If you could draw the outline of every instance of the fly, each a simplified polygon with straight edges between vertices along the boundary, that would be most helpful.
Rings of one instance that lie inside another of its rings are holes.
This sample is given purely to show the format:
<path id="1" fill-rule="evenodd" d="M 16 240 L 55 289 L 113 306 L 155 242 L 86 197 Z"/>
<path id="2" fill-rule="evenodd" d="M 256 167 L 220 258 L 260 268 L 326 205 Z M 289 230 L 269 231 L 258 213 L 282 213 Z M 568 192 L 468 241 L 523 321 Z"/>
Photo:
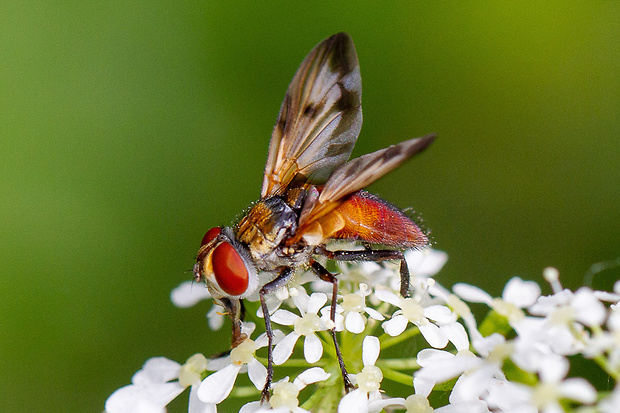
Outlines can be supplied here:
<path id="1" fill-rule="evenodd" d="M 382 199 L 363 190 L 367 186 L 429 146 L 435 138 L 434 134 L 409 140 L 348 161 L 362 126 L 361 91 L 361 77 L 354 44 L 347 33 L 338 33 L 319 43 L 302 62 L 287 90 L 270 142 L 260 198 L 234 227 L 213 227 L 204 236 L 193 271 L 196 280 L 205 282 L 214 300 L 225 308 L 232 321 L 232 347 L 239 345 L 246 337 L 241 331 L 243 312 L 242 300 L 258 290 L 269 342 L 267 377 L 262 393 L 262 400 L 268 400 L 273 374 L 273 335 L 266 297 L 288 283 L 298 268 L 309 268 L 322 280 L 332 283 L 331 321 L 335 321 L 338 278 L 315 259 L 321 256 L 337 261 L 400 261 L 400 292 L 403 297 L 409 297 L 410 277 L 403 250 L 423 247 L 429 243 L 426 234 L 400 210 Z M 325 244 L 332 240 L 352 240 L 376 247 L 357 251 L 330 251 Z M 336 331 L 332 329 L 331 334 L 340 364 L 345 390 L 349 391 L 355 387 L 349 379 L 338 345 Z M 257 275 L 260 271 L 274 275 L 270 282 L 261 286 Z"/>

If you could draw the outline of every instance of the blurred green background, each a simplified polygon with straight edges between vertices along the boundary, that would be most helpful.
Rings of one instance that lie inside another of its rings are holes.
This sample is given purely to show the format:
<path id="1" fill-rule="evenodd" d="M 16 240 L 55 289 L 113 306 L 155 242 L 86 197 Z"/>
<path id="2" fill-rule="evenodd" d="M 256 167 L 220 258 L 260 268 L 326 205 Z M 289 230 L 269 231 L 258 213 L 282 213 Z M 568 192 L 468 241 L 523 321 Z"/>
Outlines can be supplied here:
<path id="1" fill-rule="evenodd" d="M 205 326 L 206 303 L 191 309 L 177 309 L 169 302 L 169 290 L 190 277 L 195 253 L 206 229 L 231 222 L 259 193 L 269 137 L 287 86 L 302 58 L 319 40 L 339 31 L 348 31 L 356 43 L 363 77 L 364 125 L 354 157 L 415 136 L 437 131 L 439 138 L 427 152 L 369 188 L 402 208 L 412 206 L 432 231 L 435 247 L 449 252 L 450 260 L 437 279 L 448 286 L 461 281 L 477 284 L 497 295 L 511 276 L 540 280 L 543 267 L 556 265 L 566 286 L 580 286 L 591 264 L 620 257 L 620 3 L 616 2 L 364 2 L 164 2 L 1 1 L 0 14 L 0 330 L 0 397 L 3 412 L 100 412 L 108 395 L 127 383 L 148 357 L 162 355 L 182 362 L 194 352 L 215 353 L 228 345 L 228 331 L 218 337 Z M 615 268 L 596 275 L 593 286 L 609 288 L 620 273 Z"/>

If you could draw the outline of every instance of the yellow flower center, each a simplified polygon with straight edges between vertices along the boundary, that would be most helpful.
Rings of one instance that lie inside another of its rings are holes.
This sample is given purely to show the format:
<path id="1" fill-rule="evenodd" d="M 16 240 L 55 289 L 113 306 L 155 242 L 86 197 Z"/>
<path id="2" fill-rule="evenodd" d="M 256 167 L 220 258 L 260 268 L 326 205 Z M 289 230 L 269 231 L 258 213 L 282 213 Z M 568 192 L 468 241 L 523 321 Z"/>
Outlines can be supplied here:
<path id="1" fill-rule="evenodd" d="M 299 319 L 295 321 L 294 330 L 297 334 L 305 336 L 312 334 L 320 329 L 320 319 L 318 315 L 313 313 L 308 313 Z"/>

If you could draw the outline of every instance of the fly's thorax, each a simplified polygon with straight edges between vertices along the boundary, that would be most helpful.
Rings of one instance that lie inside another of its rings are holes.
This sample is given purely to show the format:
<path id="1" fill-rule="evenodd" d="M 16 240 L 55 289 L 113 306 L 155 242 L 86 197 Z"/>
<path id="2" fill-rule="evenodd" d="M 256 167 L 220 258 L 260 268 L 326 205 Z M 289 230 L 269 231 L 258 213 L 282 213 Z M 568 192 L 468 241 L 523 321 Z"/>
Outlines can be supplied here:
<path id="1" fill-rule="evenodd" d="M 286 203 L 284 199 L 278 196 L 275 196 L 258 201 L 240 221 L 235 228 L 235 235 L 237 240 L 247 246 L 253 258 L 257 261 L 263 261 L 275 252 L 285 239 L 293 235 L 297 229 L 298 213 Z"/>
<path id="2" fill-rule="evenodd" d="M 217 300 L 221 298 L 243 298 L 252 294 L 258 287 L 258 279 L 256 266 L 247 247 L 235 239 L 232 229 L 227 227 L 216 227 L 209 230 L 203 239 L 201 247 L 198 252 L 196 263 L 194 267 L 194 278 L 198 281 L 204 281 L 213 297 Z"/>

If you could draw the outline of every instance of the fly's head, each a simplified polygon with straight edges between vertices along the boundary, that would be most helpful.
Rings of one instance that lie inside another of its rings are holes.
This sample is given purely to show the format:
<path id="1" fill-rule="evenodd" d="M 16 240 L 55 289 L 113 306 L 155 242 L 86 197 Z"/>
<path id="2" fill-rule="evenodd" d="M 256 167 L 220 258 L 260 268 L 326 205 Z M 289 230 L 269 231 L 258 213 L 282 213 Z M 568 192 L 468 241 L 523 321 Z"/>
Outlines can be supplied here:
<path id="1" fill-rule="evenodd" d="M 258 287 L 258 279 L 256 270 L 247 247 L 236 241 L 231 229 L 227 227 L 215 227 L 207 231 L 202 240 L 193 271 L 195 281 L 199 282 L 204 281 L 214 299 L 219 302 L 223 299 L 239 299 L 244 298 L 253 293 Z"/>

